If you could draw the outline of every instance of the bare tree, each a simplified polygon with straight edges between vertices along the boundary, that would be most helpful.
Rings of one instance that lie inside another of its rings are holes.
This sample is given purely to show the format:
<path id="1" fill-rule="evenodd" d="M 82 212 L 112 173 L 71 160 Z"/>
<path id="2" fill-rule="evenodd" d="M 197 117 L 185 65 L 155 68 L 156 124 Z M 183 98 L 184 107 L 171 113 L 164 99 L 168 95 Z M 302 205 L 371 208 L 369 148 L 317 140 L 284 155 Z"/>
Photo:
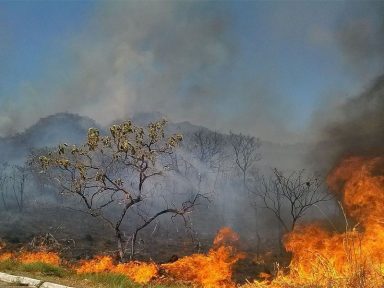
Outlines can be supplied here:
<path id="1" fill-rule="evenodd" d="M 0 189 L 1 199 L 3 206 L 5 210 L 8 209 L 8 206 L 6 198 L 7 198 L 7 184 L 8 176 L 6 171 L 8 167 L 8 164 L 6 163 L 1 163 L 0 166 Z"/>
<path id="2" fill-rule="evenodd" d="M 123 260 L 130 242 L 130 256 L 133 257 L 135 252 L 135 243 L 139 232 L 160 216 L 166 214 L 183 217 L 193 209 L 202 195 L 198 193 L 191 195 L 179 206 L 158 193 L 154 179 L 164 174 L 166 170 L 158 159 L 165 155 L 171 154 L 182 139 L 181 135 L 177 134 L 165 136 L 164 129 L 167 121 L 163 120 L 148 125 L 144 128 L 136 126 L 129 121 L 110 127 L 110 135 L 101 137 L 98 129 L 90 128 L 88 132 L 87 143 L 80 146 L 63 144 L 54 152 L 38 158 L 46 172 L 50 174 L 50 179 L 55 179 L 62 193 L 77 196 L 83 204 L 87 213 L 94 217 L 101 219 L 111 227 L 116 238 L 119 257 Z M 141 208 L 154 202 L 158 205 L 152 205 L 151 215 L 140 213 Z M 127 237 L 123 228 L 123 223 L 129 224 L 132 232 L 131 237 Z M 140 219 L 141 223 L 134 225 L 134 219 Z M 164 203 L 164 207 L 158 207 L 160 202 Z M 137 214 L 128 217 L 129 212 Z"/>
<path id="3" fill-rule="evenodd" d="M 229 141 L 233 149 L 234 153 L 234 160 L 238 169 L 240 170 L 244 187 L 247 187 L 247 176 L 251 169 L 254 168 L 254 164 L 262 158 L 258 150 L 260 148 L 261 144 L 259 139 L 252 136 L 240 134 L 235 134 L 231 132 L 230 133 Z"/>
<path id="4" fill-rule="evenodd" d="M 257 191 L 257 196 L 261 198 L 263 203 L 263 207 L 269 209 L 274 215 L 286 232 L 292 231 L 299 220 L 304 216 L 307 211 L 318 203 L 330 200 L 331 198 L 330 194 L 321 190 L 322 183 L 316 175 L 307 175 L 304 170 L 295 171 L 286 176 L 282 172 L 277 169 L 273 169 L 273 173 L 269 178 L 261 177 L 259 191 Z"/>
<path id="5" fill-rule="evenodd" d="M 18 208 L 20 212 L 24 209 L 25 195 L 25 187 L 27 176 L 27 169 L 28 168 L 16 165 L 12 167 L 12 169 L 10 179 L 14 198 Z"/>
<path id="6" fill-rule="evenodd" d="M 206 163 L 212 168 L 216 168 L 219 164 L 222 157 L 223 152 L 225 143 L 225 139 L 223 135 L 215 131 L 213 132 L 206 129 L 201 128 L 193 133 L 189 139 L 190 149 L 197 157 L 201 162 Z"/>

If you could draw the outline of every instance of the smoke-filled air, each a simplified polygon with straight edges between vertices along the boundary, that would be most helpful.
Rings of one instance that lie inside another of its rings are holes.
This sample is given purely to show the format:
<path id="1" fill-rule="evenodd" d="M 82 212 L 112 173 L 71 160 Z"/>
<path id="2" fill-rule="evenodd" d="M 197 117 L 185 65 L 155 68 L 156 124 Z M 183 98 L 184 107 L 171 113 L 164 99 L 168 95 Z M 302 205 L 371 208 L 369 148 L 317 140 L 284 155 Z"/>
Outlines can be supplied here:
<path id="1" fill-rule="evenodd" d="M 0 0 L 0 287 L 19 286 L 70 288 L 126 288 L 130 287 L 175 288 L 379 288 L 384 286 L 384 7 L 381 1 L 190 1 L 160 0 L 22 1 Z"/>

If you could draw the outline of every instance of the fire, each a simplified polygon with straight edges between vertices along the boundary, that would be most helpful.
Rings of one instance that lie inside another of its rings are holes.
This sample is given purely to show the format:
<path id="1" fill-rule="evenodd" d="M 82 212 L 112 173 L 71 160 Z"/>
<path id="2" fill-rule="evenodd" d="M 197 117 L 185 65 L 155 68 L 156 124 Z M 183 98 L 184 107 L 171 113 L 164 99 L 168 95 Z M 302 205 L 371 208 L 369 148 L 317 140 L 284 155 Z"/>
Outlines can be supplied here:
<path id="1" fill-rule="evenodd" d="M 1 254 L 0 255 L 0 262 L 3 261 L 9 260 L 13 258 L 13 254 L 10 252 L 5 252 Z"/>
<path id="2" fill-rule="evenodd" d="M 75 269 L 77 273 L 81 274 L 82 273 L 98 273 L 111 271 L 113 269 L 114 265 L 112 257 L 108 256 L 97 256 L 94 258 L 95 259 L 82 261 L 81 265 Z"/>
<path id="3" fill-rule="evenodd" d="M 156 264 L 149 262 L 150 263 L 134 261 L 133 262 L 123 263 L 117 265 L 113 271 L 113 272 L 120 273 L 125 275 L 129 278 L 133 280 L 138 283 L 147 283 L 156 276 L 157 276 L 158 272 L 158 268 Z"/>
<path id="4" fill-rule="evenodd" d="M 190 281 L 203 286 L 204 287 L 233 287 L 235 286 L 231 279 L 232 275 L 232 267 L 242 256 L 241 254 L 236 252 L 235 248 L 228 244 L 234 242 L 239 239 L 238 235 L 229 228 L 222 228 L 218 233 L 214 241 L 214 246 L 206 255 L 202 254 L 195 254 L 181 258 L 174 263 L 164 264 L 162 266 L 169 274 L 178 279 L 186 281 Z"/>
<path id="5" fill-rule="evenodd" d="M 31 263 L 40 262 L 57 266 L 59 266 L 61 262 L 61 260 L 58 254 L 54 252 L 50 252 L 41 251 L 37 252 L 23 252 L 16 258 L 22 263 L 27 264 Z"/>
<path id="6" fill-rule="evenodd" d="M 158 274 L 158 270 L 157 265 L 151 262 L 145 263 L 147 262 L 132 261 L 127 263 L 123 263 L 115 264 L 111 256 L 96 256 L 94 259 L 82 262 L 80 266 L 75 269 L 77 273 L 95 273 L 108 272 L 117 273 L 125 275 L 129 278 L 138 283 L 148 283 L 152 279 Z"/>
<path id="7" fill-rule="evenodd" d="M 341 193 L 342 203 L 346 214 L 358 223 L 352 228 L 348 228 L 344 233 L 330 232 L 315 224 L 304 227 L 299 227 L 285 237 L 285 244 L 286 250 L 292 253 L 292 260 L 290 266 L 290 274 L 285 278 L 296 283 L 314 283 L 324 286 L 334 285 L 340 287 L 382 287 L 384 283 L 383 277 L 384 251 L 384 157 L 365 158 L 361 157 L 351 157 L 341 162 L 329 175 L 327 181 L 330 189 L 337 193 Z"/>
<path id="8" fill-rule="evenodd" d="M 239 239 L 238 235 L 229 228 L 222 228 L 219 232 L 214 241 L 214 245 L 207 255 L 201 254 L 194 254 L 180 259 L 175 262 L 161 265 L 167 274 L 179 280 L 190 281 L 201 285 L 204 287 L 233 287 L 235 286 L 231 279 L 232 273 L 232 265 L 243 256 L 236 252 L 235 248 L 231 245 Z M 144 262 L 134 261 L 116 264 L 111 256 L 97 256 L 91 260 L 83 261 L 75 270 L 78 274 L 87 273 L 98 273 L 107 272 L 123 274 L 137 283 L 145 284 L 154 278 L 159 275 L 159 266 L 152 262 Z"/>

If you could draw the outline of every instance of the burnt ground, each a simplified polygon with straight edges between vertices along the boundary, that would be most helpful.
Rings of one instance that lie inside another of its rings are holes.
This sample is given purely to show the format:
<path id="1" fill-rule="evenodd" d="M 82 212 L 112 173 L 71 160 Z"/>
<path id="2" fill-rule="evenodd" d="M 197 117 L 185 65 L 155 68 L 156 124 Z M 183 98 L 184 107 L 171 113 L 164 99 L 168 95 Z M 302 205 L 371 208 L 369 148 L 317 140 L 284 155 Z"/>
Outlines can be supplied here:
<path id="1" fill-rule="evenodd" d="M 7 244 L 4 250 L 15 251 L 31 248 L 30 243 L 35 236 L 50 233 L 60 244 L 59 250 L 62 257 L 71 262 L 81 259 L 88 259 L 99 254 L 113 254 L 116 249 L 113 234 L 110 230 L 98 221 L 79 212 L 61 209 L 36 208 L 27 209 L 21 213 L 16 214 L 5 211 L 0 212 L 0 238 Z M 194 253 L 206 253 L 211 247 L 216 231 L 211 234 L 198 234 L 169 225 L 158 224 L 156 229 L 150 228 L 140 235 L 137 246 L 137 260 L 151 260 L 157 263 L 164 263 Z M 275 248 L 266 246 L 272 241 L 264 241 L 262 251 L 270 251 L 264 254 L 265 257 L 255 257 L 262 252 L 255 250 L 255 238 L 240 239 L 237 249 L 244 253 L 245 257 L 236 263 L 233 270 L 233 280 L 237 283 L 243 283 L 247 280 L 252 281 L 261 272 L 273 274 L 273 263 L 278 261 L 285 257 L 271 252 Z M 268 260 L 259 260 L 263 258 Z"/>

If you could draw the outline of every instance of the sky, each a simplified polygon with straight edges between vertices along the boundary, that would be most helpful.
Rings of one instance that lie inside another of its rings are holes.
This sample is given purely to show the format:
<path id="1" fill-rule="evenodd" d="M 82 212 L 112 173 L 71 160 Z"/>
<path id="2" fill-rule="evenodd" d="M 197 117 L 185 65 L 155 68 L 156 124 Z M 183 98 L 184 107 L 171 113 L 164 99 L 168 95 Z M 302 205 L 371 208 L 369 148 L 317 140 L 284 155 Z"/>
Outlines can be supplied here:
<path id="1" fill-rule="evenodd" d="M 337 106 L 360 92 L 381 72 L 383 62 L 383 6 L 381 2 L 357 1 L 151 1 L 0 1 L 0 137 L 23 131 L 42 117 L 61 112 L 69 112 L 91 117 L 102 125 L 107 125 L 117 119 L 124 119 L 140 112 L 159 111 L 173 121 L 187 121 L 216 130 L 248 133 L 264 140 L 286 143 L 312 141 L 318 127 L 316 123 L 326 118 L 332 118 Z"/>

